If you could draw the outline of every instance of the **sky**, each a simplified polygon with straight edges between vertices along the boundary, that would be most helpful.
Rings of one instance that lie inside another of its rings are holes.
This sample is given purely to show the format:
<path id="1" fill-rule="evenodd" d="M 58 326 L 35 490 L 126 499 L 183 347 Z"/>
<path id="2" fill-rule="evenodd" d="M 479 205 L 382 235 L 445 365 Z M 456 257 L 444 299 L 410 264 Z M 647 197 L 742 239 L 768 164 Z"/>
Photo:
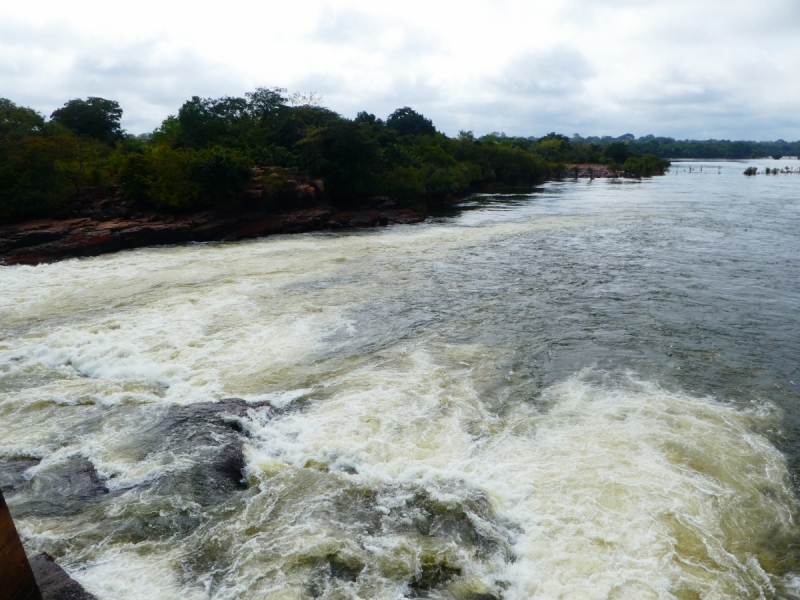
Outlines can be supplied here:
<path id="1" fill-rule="evenodd" d="M 383 118 L 399 107 L 410 106 L 432 119 L 437 128 L 450 136 L 467 129 L 479 135 L 495 131 L 510 135 L 539 136 L 554 131 L 568 135 L 657 135 L 697 139 L 800 140 L 800 0 L 485 0 L 383 2 L 379 0 L 228 0 L 216 3 L 161 0 L 114 2 L 91 0 L 50 1 L 0 2 L 0 95 L 48 115 L 70 98 L 96 96 L 117 100 L 124 110 L 123 125 L 130 133 L 149 132 L 193 95 L 204 97 L 240 96 L 258 86 L 287 88 L 291 92 L 315 92 L 323 97 L 322 104 L 351 119 L 362 109 Z"/>

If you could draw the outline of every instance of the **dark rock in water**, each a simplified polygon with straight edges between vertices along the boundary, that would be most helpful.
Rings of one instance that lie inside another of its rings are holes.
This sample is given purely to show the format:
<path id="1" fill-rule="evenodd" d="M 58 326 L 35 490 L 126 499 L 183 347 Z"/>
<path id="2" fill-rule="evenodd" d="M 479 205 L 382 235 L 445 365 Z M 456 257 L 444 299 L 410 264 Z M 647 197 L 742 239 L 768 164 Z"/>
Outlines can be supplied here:
<path id="1" fill-rule="evenodd" d="M 64 462 L 42 468 L 35 475 L 24 487 L 24 492 L 32 497 L 19 508 L 23 514 L 55 515 L 74 514 L 81 512 L 93 500 L 108 494 L 108 490 L 92 463 L 84 457 L 76 456 Z"/>
<path id="2" fill-rule="evenodd" d="M 24 473 L 30 468 L 37 465 L 40 461 L 37 459 L 26 457 L 16 457 L 0 460 L 0 491 L 6 494 L 12 493 L 20 488 L 25 484 L 26 480 Z"/>
<path id="3" fill-rule="evenodd" d="M 461 570 L 458 566 L 450 564 L 441 557 L 430 554 L 423 554 L 420 558 L 420 570 L 416 577 L 410 582 L 409 587 L 412 597 L 416 597 L 422 595 L 426 592 L 446 583 L 455 577 L 461 575 Z"/>
<path id="4" fill-rule="evenodd" d="M 365 565 L 356 560 L 342 560 L 342 558 L 334 554 L 330 554 L 327 558 L 329 565 L 331 576 L 337 579 L 353 582 L 355 582 L 365 567 Z"/>
<path id="5" fill-rule="evenodd" d="M 168 472 L 151 485 L 153 489 L 166 494 L 175 494 L 204 506 L 216 504 L 225 500 L 230 494 L 248 488 L 245 478 L 245 460 L 243 452 L 243 438 L 247 433 L 244 418 L 250 410 L 266 411 L 266 418 L 272 417 L 272 410 L 267 403 L 249 404 L 242 399 L 230 398 L 214 402 L 207 402 L 171 408 L 163 420 L 158 423 L 139 441 L 146 452 L 143 457 L 156 453 L 170 453 L 174 458 L 190 463 L 187 469 Z"/>
<path id="6" fill-rule="evenodd" d="M 42 553 L 33 558 L 30 563 L 43 600 L 96 600 L 95 596 L 85 591 L 81 585 L 70 577 L 48 554 Z"/>
<path id="7" fill-rule="evenodd" d="M 247 489 L 247 484 L 244 478 L 245 462 L 241 442 L 237 443 L 233 442 L 227 445 L 207 461 L 199 461 L 188 470 L 187 474 L 192 490 L 197 493 L 197 501 L 201 504 L 209 504 L 217 497 L 226 495 L 232 491 Z"/>
<path id="8" fill-rule="evenodd" d="M 0 494 L 0 600 L 41 600 L 41 595 L 32 571 L 27 559 L 24 548 L 19 538 L 9 511 L 1 492 Z"/>

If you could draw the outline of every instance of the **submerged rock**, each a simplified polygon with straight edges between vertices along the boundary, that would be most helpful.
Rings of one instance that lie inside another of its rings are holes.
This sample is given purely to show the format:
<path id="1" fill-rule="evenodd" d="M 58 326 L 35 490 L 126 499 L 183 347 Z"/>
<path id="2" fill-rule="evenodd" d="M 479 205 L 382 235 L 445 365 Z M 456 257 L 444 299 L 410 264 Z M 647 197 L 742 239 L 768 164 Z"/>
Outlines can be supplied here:
<path id="1" fill-rule="evenodd" d="M 222 502 L 234 492 L 247 489 L 243 443 L 246 436 L 246 426 L 243 419 L 251 409 L 262 411 L 264 419 L 273 416 L 272 408 L 266 403 L 249 404 L 242 399 L 230 398 L 215 402 L 207 402 L 171 408 L 165 417 L 145 434 L 145 439 L 139 442 L 145 450 L 143 458 L 158 453 L 168 453 L 177 464 L 178 460 L 187 467 L 166 472 L 150 485 L 153 490 L 166 494 L 176 494 L 187 500 L 206 506 Z"/>
<path id="2" fill-rule="evenodd" d="M 54 560 L 48 553 L 42 553 L 31 559 L 30 565 L 41 593 L 42 600 L 96 600 L 95 596 L 89 593 L 76 581 L 69 576 Z"/>
<path id="3" fill-rule="evenodd" d="M 26 516 L 30 514 L 45 515 L 60 515 L 75 514 L 81 512 L 94 500 L 108 494 L 108 489 L 91 462 L 83 456 L 73 456 L 66 461 L 40 468 L 29 482 L 25 484 L 22 491 L 29 497 L 25 503 L 18 503 L 20 513 Z"/>
<path id="4" fill-rule="evenodd" d="M 6 494 L 12 493 L 22 487 L 27 480 L 24 473 L 29 469 L 39 464 L 40 460 L 28 457 L 13 457 L 0 460 L 0 491 Z"/>

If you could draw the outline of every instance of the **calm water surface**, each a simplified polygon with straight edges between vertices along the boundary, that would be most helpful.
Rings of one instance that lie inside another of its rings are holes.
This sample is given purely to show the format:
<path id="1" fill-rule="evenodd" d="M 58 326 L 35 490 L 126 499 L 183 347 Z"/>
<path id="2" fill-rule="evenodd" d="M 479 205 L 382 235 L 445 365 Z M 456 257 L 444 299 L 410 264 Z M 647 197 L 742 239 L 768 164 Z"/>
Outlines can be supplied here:
<path id="1" fill-rule="evenodd" d="M 47 551 L 99 598 L 268 598 L 647 599 L 800 598 L 800 371 L 800 175 L 743 177 L 745 166 L 800 166 L 798 161 L 770 161 L 676 164 L 667 176 L 643 181 L 564 181 L 525 193 L 476 196 L 458 216 L 381 230 L 277 237 L 250 242 L 154 248 L 50 265 L 0 268 L 0 480 L 30 554 Z"/>

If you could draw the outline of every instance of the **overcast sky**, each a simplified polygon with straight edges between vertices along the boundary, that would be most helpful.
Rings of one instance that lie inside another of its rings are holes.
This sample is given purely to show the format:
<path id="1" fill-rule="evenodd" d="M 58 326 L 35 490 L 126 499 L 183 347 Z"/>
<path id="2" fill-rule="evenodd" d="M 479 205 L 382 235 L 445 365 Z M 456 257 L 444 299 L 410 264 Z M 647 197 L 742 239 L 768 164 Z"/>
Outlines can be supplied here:
<path id="1" fill-rule="evenodd" d="M 550 131 L 586 135 L 649 134 L 696 138 L 800 140 L 800 0 L 503 0 L 419 1 L 229 0 L 218 2 L 155 0 L 115 2 L 93 0 L 47 1 L 0 2 L 0 95 L 47 114 L 73 97 L 99 96 L 118 100 L 124 109 L 123 125 L 132 133 L 149 132 L 193 94 L 208 97 L 239 95 L 257 86 L 281 86 L 293 91 L 322 93 L 323 104 L 350 118 L 362 109 L 384 118 L 396 107 L 411 106 L 433 119 L 437 128 L 451 135 L 464 128 L 482 134 L 496 130 L 512 135 L 542 135 Z"/>

